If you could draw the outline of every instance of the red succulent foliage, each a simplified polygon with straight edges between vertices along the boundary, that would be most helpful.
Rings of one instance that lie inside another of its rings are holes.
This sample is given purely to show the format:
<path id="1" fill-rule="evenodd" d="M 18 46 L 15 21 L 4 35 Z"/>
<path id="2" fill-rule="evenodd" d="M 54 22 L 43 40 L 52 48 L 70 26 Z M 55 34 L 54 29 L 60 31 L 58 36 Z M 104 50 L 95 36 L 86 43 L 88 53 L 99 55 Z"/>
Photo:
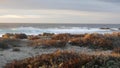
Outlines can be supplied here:
<path id="1" fill-rule="evenodd" d="M 63 40 L 68 41 L 70 37 L 70 34 L 56 34 L 52 36 L 52 39 L 57 40 Z"/>
<path id="2" fill-rule="evenodd" d="M 80 68 L 84 65 L 89 62 L 93 59 L 92 56 L 87 55 L 83 54 L 78 54 L 74 52 L 66 51 L 59 51 L 59 50 L 55 52 L 50 54 L 42 54 L 42 55 L 30 58 L 27 58 L 23 60 L 16 61 L 16 60 L 11 63 L 6 64 L 5 68 L 37 68 L 41 67 L 48 68 Z"/>
<path id="3" fill-rule="evenodd" d="M 114 48 L 112 53 L 116 53 L 120 54 L 120 47 L 116 48 Z"/>
<path id="4" fill-rule="evenodd" d="M 61 40 L 46 40 L 40 39 L 38 40 L 33 40 L 30 45 L 35 46 L 51 46 L 58 47 L 62 47 L 66 45 L 66 42 Z"/>

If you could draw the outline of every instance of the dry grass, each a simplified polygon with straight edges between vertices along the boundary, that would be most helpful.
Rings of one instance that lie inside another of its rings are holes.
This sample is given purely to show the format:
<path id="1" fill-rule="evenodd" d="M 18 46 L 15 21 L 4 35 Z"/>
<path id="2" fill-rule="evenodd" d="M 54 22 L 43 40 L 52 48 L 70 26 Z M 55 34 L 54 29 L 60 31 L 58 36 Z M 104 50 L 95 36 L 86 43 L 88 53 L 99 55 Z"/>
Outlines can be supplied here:
<path id="1" fill-rule="evenodd" d="M 68 41 L 70 38 L 70 34 L 56 34 L 52 36 L 52 39 L 55 40 L 61 40 Z"/>
<path id="2" fill-rule="evenodd" d="M 117 57 L 109 55 L 108 56 L 102 55 L 95 55 L 79 54 L 72 51 L 63 51 L 57 50 L 56 52 L 49 54 L 45 54 L 39 55 L 35 57 L 27 58 L 23 60 L 19 60 L 19 61 L 16 60 L 10 63 L 6 64 L 5 68 L 97 68 L 95 67 L 100 68 L 102 67 L 107 68 L 111 67 L 115 68 L 119 68 L 120 62 L 120 57 L 117 56 Z"/>
<path id="3" fill-rule="evenodd" d="M 112 53 L 120 54 L 120 47 L 118 48 L 114 48 Z"/>
<path id="4" fill-rule="evenodd" d="M 29 35 L 28 38 L 30 40 L 35 40 L 40 39 L 40 36 Z"/>
<path id="5" fill-rule="evenodd" d="M 30 45 L 33 46 L 44 46 L 51 47 L 49 46 L 56 47 L 64 47 L 66 44 L 66 42 L 61 40 L 48 40 L 38 39 L 40 40 L 35 40 L 31 41 Z"/>
<path id="6" fill-rule="evenodd" d="M 65 46 L 67 42 L 68 43 L 72 45 L 81 46 L 85 46 L 86 48 L 86 46 L 95 49 L 93 48 L 97 49 L 95 48 L 106 49 L 113 49 L 117 47 L 120 47 L 120 32 L 113 32 L 115 33 L 107 34 L 99 34 L 95 33 L 91 34 L 66 34 L 68 33 L 64 34 L 57 34 L 45 33 L 41 36 L 38 35 L 34 36 L 27 36 L 24 34 L 12 34 L 6 33 L 8 34 L 3 35 L 3 38 L 7 38 L 8 39 L 12 37 L 12 38 L 19 39 L 25 39 L 25 38 L 29 39 L 32 43 L 29 45 L 36 46 L 42 46 L 40 45 L 47 46 L 57 46 L 55 47 L 60 46 Z"/>
<path id="7" fill-rule="evenodd" d="M 120 42 L 120 32 L 113 32 L 115 33 L 107 34 L 100 34 L 96 33 L 88 34 L 56 34 L 52 36 L 52 39 L 55 40 L 63 40 L 67 42 L 65 43 L 70 43 L 71 45 L 82 46 L 86 46 L 92 48 L 97 48 L 108 49 L 112 49 L 116 47 L 119 47 L 120 45 L 119 46 Z"/>
<path id="8" fill-rule="evenodd" d="M 72 38 L 69 39 L 69 43 L 72 45 L 83 46 L 87 46 L 93 48 L 99 48 L 108 49 L 112 49 L 116 47 L 119 47 L 120 45 L 120 33 L 104 34 L 100 34 L 94 33 L 92 34 L 86 34 L 82 37 Z"/>
<path id="9" fill-rule="evenodd" d="M 9 63 L 4 67 L 7 68 L 41 68 L 39 67 L 44 68 L 81 68 L 82 66 L 83 65 L 87 63 L 92 60 L 92 57 L 88 55 L 82 54 L 80 55 L 76 53 L 68 51 L 59 51 L 59 50 L 55 52 L 50 54 L 42 54 L 42 55 L 30 58 L 27 58 L 23 60 L 17 61 L 16 60 L 11 63 Z"/>

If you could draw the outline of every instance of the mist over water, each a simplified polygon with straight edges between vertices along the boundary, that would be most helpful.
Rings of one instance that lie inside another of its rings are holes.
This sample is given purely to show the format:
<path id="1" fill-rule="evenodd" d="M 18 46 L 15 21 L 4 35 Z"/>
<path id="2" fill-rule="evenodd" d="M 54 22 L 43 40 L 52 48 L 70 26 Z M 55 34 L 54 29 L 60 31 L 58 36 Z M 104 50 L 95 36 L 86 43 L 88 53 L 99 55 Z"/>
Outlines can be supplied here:
<path id="1" fill-rule="evenodd" d="M 40 34 L 45 32 L 48 33 L 70 33 L 75 34 L 90 33 L 97 33 L 95 32 L 100 33 L 107 33 L 114 32 L 118 31 L 116 32 L 120 31 L 119 28 L 120 28 L 120 24 L 41 24 L 35 23 L 37 24 L 31 23 L 18 23 L 20 24 L 16 23 L 5 23 L 7 24 L 1 23 L 0 26 L 0 36 L 1 36 L 6 33 L 24 33 L 30 35 L 35 35 Z M 101 28 L 111 28 L 109 29 L 99 29 Z"/>
<path id="2" fill-rule="evenodd" d="M 45 23 L 0 23 L 0 28 L 11 28 L 24 27 L 30 27 L 43 28 L 52 28 L 50 27 L 55 28 L 68 27 L 83 27 L 96 28 L 106 27 L 113 28 L 120 28 L 120 24 L 62 24 L 58 23 L 60 24 L 54 23 L 56 24 L 50 23 L 51 24 Z"/>

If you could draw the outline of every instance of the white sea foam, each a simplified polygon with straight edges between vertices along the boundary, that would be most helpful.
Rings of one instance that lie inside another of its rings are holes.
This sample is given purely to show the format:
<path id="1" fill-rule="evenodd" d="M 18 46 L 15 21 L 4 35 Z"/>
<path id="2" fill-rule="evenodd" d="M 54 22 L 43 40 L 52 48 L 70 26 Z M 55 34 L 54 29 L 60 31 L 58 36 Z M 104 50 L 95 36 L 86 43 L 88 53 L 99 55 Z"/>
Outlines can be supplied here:
<path id="1" fill-rule="evenodd" d="M 41 28 L 27 27 L 18 27 L 20 28 L 16 28 L 4 29 L 0 29 L 0 36 L 1 36 L 6 33 L 24 33 L 28 35 L 35 35 L 40 34 L 45 32 L 50 33 L 58 33 L 56 34 L 61 33 L 66 33 L 77 34 L 81 33 L 79 34 L 88 33 L 97 33 L 95 32 L 100 33 L 106 33 L 110 32 L 117 31 L 117 28 L 106 29 L 94 28 L 80 27 L 70 27 L 64 28 L 66 27 L 52 28 Z"/>

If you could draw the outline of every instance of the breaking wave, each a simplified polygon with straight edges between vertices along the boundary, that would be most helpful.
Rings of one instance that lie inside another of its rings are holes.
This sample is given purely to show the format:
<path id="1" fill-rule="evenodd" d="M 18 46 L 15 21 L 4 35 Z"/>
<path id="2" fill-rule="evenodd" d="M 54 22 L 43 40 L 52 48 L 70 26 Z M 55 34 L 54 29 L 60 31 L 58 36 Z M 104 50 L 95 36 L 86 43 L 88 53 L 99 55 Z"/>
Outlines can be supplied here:
<path id="1" fill-rule="evenodd" d="M 95 28 L 81 27 L 66 27 L 52 28 L 42 28 L 28 27 L 19 27 L 15 28 L 10 28 L 6 29 L 8 28 L 4 29 L 0 29 L 0 35 L 2 35 L 6 33 L 24 33 L 28 35 L 35 35 L 43 33 L 47 32 L 45 33 L 58 33 L 56 34 L 61 33 L 66 33 L 77 34 L 90 33 L 97 33 L 95 32 L 100 33 L 106 33 L 115 31 L 119 31 L 118 30 L 117 28 L 105 29 Z"/>

